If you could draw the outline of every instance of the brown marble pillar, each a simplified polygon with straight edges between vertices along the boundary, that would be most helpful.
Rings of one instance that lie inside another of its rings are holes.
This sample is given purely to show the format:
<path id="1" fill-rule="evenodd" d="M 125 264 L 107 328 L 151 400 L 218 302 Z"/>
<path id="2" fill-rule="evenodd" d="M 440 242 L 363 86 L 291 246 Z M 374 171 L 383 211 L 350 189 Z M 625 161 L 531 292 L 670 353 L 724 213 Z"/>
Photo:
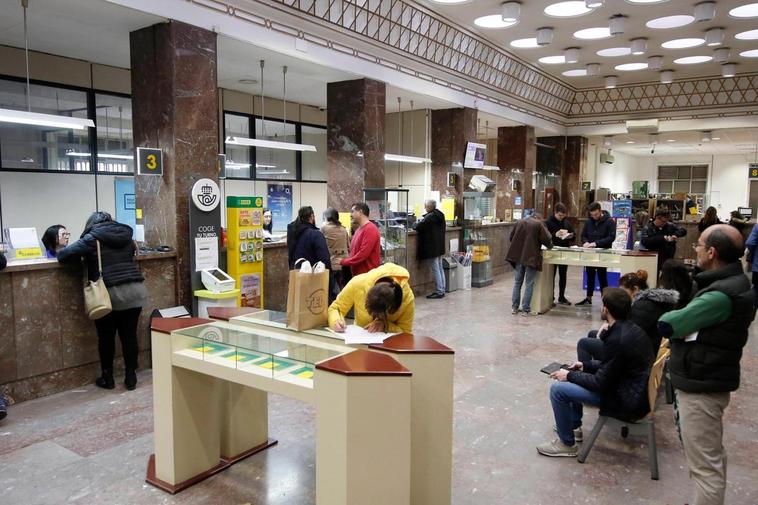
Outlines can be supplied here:
<path id="1" fill-rule="evenodd" d="M 556 161 L 561 180 L 559 200 L 567 206 L 568 215 L 572 217 L 584 216 L 586 203 L 581 187 L 581 174 L 587 162 L 588 138 L 577 136 L 556 136 L 554 137 L 541 137 L 537 139 L 538 143 L 553 147 L 555 151 L 553 159 Z"/>
<path id="2" fill-rule="evenodd" d="M 499 189 L 497 205 L 498 209 L 521 209 L 534 207 L 534 198 L 532 184 L 536 163 L 536 149 L 534 128 L 530 126 L 518 126 L 514 127 L 498 127 L 498 154 L 497 158 L 500 171 L 498 178 L 498 188 L 504 188 L 504 194 Z M 516 205 L 516 196 L 522 197 L 522 205 Z M 514 186 L 514 180 L 518 182 Z"/>
<path id="3" fill-rule="evenodd" d="M 215 33 L 183 23 L 172 21 L 151 26 L 130 33 L 131 75 L 134 139 L 134 147 L 157 147 L 163 150 L 163 176 L 135 176 L 137 206 L 142 209 L 146 242 L 149 246 L 166 245 L 177 249 L 176 271 L 177 302 L 191 307 L 190 273 L 189 212 L 190 189 L 196 180 L 206 177 L 217 181 L 216 159 L 218 151 L 218 123 L 217 50 Z"/>
<path id="4" fill-rule="evenodd" d="M 357 80 L 327 83 L 327 140 L 328 182 L 327 205 L 341 211 L 348 211 L 353 203 L 363 201 L 363 188 L 385 188 L 384 170 L 386 97 L 385 83 L 365 78 Z"/>
<path id="5" fill-rule="evenodd" d="M 431 186 L 433 191 L 439 191 L 442 196 L 448 191 L 456 197 L 456 217 L 462 217 L 462 211 L 463 193 L 467 187 L 471 176 L 476 172 L 472 170 L 464 170 L 463 165 L 467 141 L 476 141 L 477 110 L 469 108 L 455 108 L 449 109 L 433 110 L 431 120 Z M 455 172 L 458 176 L 456 186 L 448 186 L 448 172 Z"/>

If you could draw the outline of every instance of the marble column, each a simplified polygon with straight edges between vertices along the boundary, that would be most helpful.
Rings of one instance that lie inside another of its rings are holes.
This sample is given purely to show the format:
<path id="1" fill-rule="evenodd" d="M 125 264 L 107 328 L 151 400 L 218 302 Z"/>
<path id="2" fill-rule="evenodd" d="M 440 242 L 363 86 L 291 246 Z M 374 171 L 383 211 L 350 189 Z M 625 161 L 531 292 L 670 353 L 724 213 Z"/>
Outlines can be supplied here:
<path id="1" fill-rule="evenodd" d="M 135 176 L 137 206 L 142 209 L 146 243 L 150 246 L 167 245 L 176 249 L 176 291 L 177 303 L 191 307 L 190 267 L 189 212 L 191 186 L 199 179 L 206 177 L 218 181 L 216 161 L 219 150 L 218 135 L 217 40 L 215 33 L 180 22 L 172 21 L 137 30 L 130 33 L 131 77 L 134 140 L 134 146 L 161 148 L 163 152 L 163 176 Z"/>
<path id="2" fill-rule="evenodd" d="M 581 174 L 587 163 L 588 139 L 580 136 L 555 136 L 553 137 L 541 137 L 537 139 L 539 143 L 553 147 L 555 151 L 556 168 L 561 177 L 559 200 L 567 206 L 568 215 L 572 217 L 584 216 L 586 203 L 584 194 L 581 190 Z"/>
<path id="3" fill-rule="evenodd" d="M 363 201 L 363 188 L 385 188 L 384 164 L 385 144 L 385 122 L 386 106 L 385 83 L 366 78 L 357 80 L 327 83 L 327 142 L 328 182 L 327 205 L 343 212 L 348 211 L 353 203 Z"/>
<path id="4" fill-rule="evenodd" d="M 431 186 L 433 191 L 439 191 L 442 197 L 447 192 L 455 196 L 456 200 L 456 217 L 462 217 L 463 194 L 474 171 L 464 171 L 463 165 L 467 141 L 476 141 L 477 113 L 476 109 L 467 108 L 432 110 L 431 125 Z M 457 181 L 454 186 L 448 186 L 448 176 L 449 171 L 458 174 Z"/>
<path id="5" fill-rule="evenodd" d="M 514 127 L 498 127 L 498 154 L 497 158 L 500 171 L 498 178 L 498 187 L 505 191 L 498 190 L 497 209 L 522 209 L 534 207 L 534 198 L 532 184 L 536 163 L 536 149 L 534 128 L 530 126 L 518 126 Z M 516 205 L 516 196 L 522 197 L 522 205 Z"/>

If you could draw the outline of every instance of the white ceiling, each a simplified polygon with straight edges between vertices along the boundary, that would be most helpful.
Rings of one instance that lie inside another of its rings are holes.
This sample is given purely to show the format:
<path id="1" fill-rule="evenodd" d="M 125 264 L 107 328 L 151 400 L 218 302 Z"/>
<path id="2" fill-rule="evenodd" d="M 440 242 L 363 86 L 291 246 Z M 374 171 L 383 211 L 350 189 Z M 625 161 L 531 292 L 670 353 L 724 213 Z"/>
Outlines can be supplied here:
<path id="1" fill-rule="evenodd" d="M 543 12 L 546 7 L 562 0 L 522 0 L 520 21 L 507 28 L 489 29 L 477 27 L 473 21 L 480 16 L 500 13 L 503 0 L 471 0 L 458 4 L 442 4 L 429 0 L 420 0 L 425 6 L 467 29 L 479 34 L 496 45 L 539 67 L 576 88 L 603 87 L 605 75 L 617 75 L 619 84 L 659 82 L 659 71 L 646 70 L 636 71 L 619 71 L 613 67 L 625 63 L 646 62 L 648 56 L 663 55 L 663 69 L 673 69 L 675 79 L 721 75 L 721 65 L 715 62 L 691 65 L 674 64 L 673 60 L 684 56 L 713 55 L 713 48 L 702 46 L 689 49 L 661 49 L 661 43 L 673 39 L 697 37 L 703 38 L 705 30 L 721 26 L 725 31 L 725 41 L 721 47 L 731 47 L 731 62 L 737 63 L 737 73 L 758 72 L 758 58 L 739 57 L 740 52 L 758 48 L 758 40 L 746 41 L 733 38 L 736 33 L 758 28 L 758 18 L 739 19 L 728 16 L 728 11 L 735 7 L 750 3 L 757 0 L 716 0 L 716 17 L 711 21 L 690 24 L 679 28 L 656 30 L 644 26 L 648 20 L 665 16 L 685 14 L 692 15 L 694 6 L 700 0 L 667 0 L 653 4 L 634 4 L 624 0 L 606 0 L 605 5 L 586 14 L 570 18 L 549 17 Z M 594 27 L 607 27 L 609 18 L 620 13 L 628 17 L 624 34 L 601 40 L 579 40 L 572 36 L 577 30 Z M 617 47 L 629 47 L 629 39 L 646 37 L 649 50 L 642 56 L 601 57 L 596 54 L 598 50 Z M 553 42 L 547 46 L 531 49 L 519 49 L 509 46 L 512 40 L 535 37 L 537 28 L 552 27 L 554 31 Z M 541 57 L 562 55 L 566 47 L 579 47 L 579 63 L 546 65 L 538 62 Z M 562 72 L 573 69 L 584 69 L 587 63 L 600 63 L 598 77 L 565 77 Z"/>
<path id="2" fill-rule="evenodd" d="M 635 156 L 650 156 L 654 137 L 657 141 L 654 155 L 659 156 L 684 155 L 723 155 L 740 154 L 745 155 L 748 160 L 758 162 L 758 128 L 742 128 L 734 129 L 713 130 L 711 134 L 713 139 L 709 142 L 703 142 L 699 131 L 685 131 L 661 133 L 655 137 L 645 134 L 628 134 L 614 135 L 611 141 L 612 151 Z M 590 142 L 604 148 L 604 137 L 591 137 Z"/>

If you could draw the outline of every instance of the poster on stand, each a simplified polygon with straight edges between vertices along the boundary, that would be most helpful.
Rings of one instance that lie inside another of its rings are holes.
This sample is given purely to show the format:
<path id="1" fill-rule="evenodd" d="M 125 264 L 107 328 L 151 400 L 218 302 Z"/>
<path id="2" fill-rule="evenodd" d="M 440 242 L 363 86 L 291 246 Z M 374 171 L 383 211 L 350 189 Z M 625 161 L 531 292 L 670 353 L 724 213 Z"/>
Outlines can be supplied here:
<path id="1" fill-rule="evenodd" d="M 268 183 L 267 192 L 267 206 L 272 214 L 273 229 L 276 231 L 286 231 L 288 225 L 293 219 L 293 188 L 291 184 Z"/>

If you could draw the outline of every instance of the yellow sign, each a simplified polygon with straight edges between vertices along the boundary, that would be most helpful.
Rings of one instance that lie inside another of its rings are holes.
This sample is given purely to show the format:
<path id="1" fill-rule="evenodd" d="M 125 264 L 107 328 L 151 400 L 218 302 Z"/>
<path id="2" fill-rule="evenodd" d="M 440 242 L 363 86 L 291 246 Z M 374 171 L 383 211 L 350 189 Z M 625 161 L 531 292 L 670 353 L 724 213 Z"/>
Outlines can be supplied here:
<path id="1" fill-rule="evenodd" d="M 135 218 L 138 219 L 142 219 L 143 217 L 143 213 L 141 208 L 137 208 L 136 210 L 135 208 Z"/>
<path id="2" fill-rule="evenodd" d="M 351 213 L 349 212 L 339 212 L 339 220 L 342 225 L 347 229 L 349 235 L 350 235 L 351 225 Z"/>
<path id="3" fill-rule="evenodd" d="M 446 221 L 453 221 L 455 218 L 455 198 L 442 198 L 441 203 L 441 210 L 445 216 Z"/>
<path id="4" fill-rule="evenodd" d="M 15 249 L 15 256 L 17 259 L 28 258 L 38 258 L 42 256 L 41 248 L 37 247 L 31 248 Z"/>

